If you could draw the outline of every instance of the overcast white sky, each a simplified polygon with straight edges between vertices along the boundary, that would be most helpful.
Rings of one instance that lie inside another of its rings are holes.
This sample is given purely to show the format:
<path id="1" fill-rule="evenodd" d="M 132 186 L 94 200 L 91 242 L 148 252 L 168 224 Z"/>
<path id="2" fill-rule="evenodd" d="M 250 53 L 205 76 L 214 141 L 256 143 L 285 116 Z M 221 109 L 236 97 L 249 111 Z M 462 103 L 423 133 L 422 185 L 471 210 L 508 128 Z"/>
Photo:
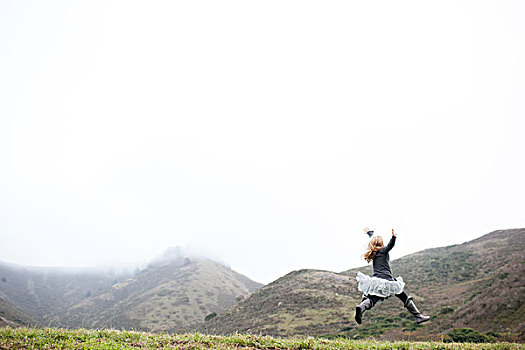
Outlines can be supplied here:
<path id="1" fill-rule="evenodd" d="M 525 227 L 525 103 L 525 9 L 523 1 L 197 1 L 0 1 L 0 260 L 23 264 L 80 266 L 144 262 L 177 245 L 192 246 L 224 259 L 236 270 L 265 284 L 295 269 L 312 268 L 340 271 L 364 264 L 360 257 L 367 238 L 361 229 L 368 225 L 387 236 L 392 226 L 399 231 L 398 244 L 390 255 L 394 258 L 431 247 L 461 243 L 497 229 Z"/>

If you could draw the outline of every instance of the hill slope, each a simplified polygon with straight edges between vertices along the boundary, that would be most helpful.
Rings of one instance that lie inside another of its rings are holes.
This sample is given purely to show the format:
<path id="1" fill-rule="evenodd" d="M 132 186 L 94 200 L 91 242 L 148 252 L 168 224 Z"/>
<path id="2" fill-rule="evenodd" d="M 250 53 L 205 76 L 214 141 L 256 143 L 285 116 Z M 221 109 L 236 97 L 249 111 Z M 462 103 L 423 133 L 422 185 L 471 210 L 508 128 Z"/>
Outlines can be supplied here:
<path id="1" fill-rule="evenodd" d="M 29 326 L 33 326 L 38 323 L 26 315 L 21 311 L 5 300 L 0 297 L 0 327 L 6 327 L 4 326 L 14 327 Z"/>
<path id="2" fill-rule="evenodd" d="M 205 259 L 181 258 L 171 261 L 154 264 L 132 277 L 115 284 L 99 293 L 91 296 L 80 303 L 71 307 L 63 316 L 69 326 L 96 328 L 110 327 L 154 331 L 167 331 L 174 332 L 186 330 L 203 321 L 208 314 L 220 312 L 233 305 L 237 297 L 246 297 L 261 285 L 224 266 Z"/>
<path id="3" fill-rule="evenodd" d="M 105 288 L 118 278 L 112 274 L 105 273 L 88 270 L 78 270 L 74 271 L 61 268 L 43 268 L 27 267 L 0 262 L 0 298 L 33 319 L 39 325 L 61 324 L 58 316 L 70 307 L 82 301 L 89 294 Z M 0 306 L 1 311 L 4 308 Z"/>
<path id="4" fill-rule="evenodd" d="M 227 334 L 237 332 L 252 332 L 278 336 L 301 335 L 314 335 L 327 334 L 326 330 L 338 331 L 352 322 L 351 308 L 349 308 L 357 299 L 346 276 L 327 271 L 311 270 L 301 270 L 292 272 L 260 289 L 245 300 L 221 314 L 215 319 L 205 324 L 201 330 L 212 333 Z"/>
<path id="5" fill-rule="evenodd" d="M 425 250 L 393 261 L 392 268 L 395 275 L 402 275 L 407 283 L 406 289 L 407 293 L 418 297 L 426 310 L 433 315 L 432 323 L 425 326 L 419 333 L 441 332 L 453 327 L 469 327 L 485 332 L 511 333 L 525 341 L 525 308 L 524 304 L 525 290 L 525 260 L 523 252 L 525 245 L 525 229 L 495 231 L 479 238 L 459 245 Z M 377 314 L 378 317 L 384 317 L 392 311 L 392 303 L 384 303 Z M 371 273 L 371 267 L 350 270 L 345 273 L 353 277 L 357 270 Z"/>
<path id="6" fill-rule="evenodd" d="M 418 326 L 396 298 L 389 299 L 365 314 L 363 325 L 358 326 L 353 319 L 355 306 L 361 299 L 354 276 L 357 271 L 371 273 L 371 266 L 349 270 L 340 274 L 326 271 L 307 270 L 295 271 L 260 289 L 244 301 L 226 311 L 213 320 L 203 325 L 201 329 L 212 333 L 223 334 L 248 331 L 271 335 L 342 335 L 354 337 L 374 336 L 391 339 L 411 338 L 420 339 L 437 338 L 454 327 L 470 327 L 483 332 L 498 332 L 508 339 L 524 339 L 525 316 L 523 302 L 525 294 L 524 273 L 525 264 L 522 251 L 525 241 L 525 229 L 492 232 L 478 239 L 458 245 L 425 250 L 391 262 L 394 276 L 402 275 L 407 283 L 406 292 L 414 297 L 419 309 L 432 315 L 432 322 Z"/>
<path id="7" fill-rule="evenodd" d="M 235 303 L 236 298 L 247 296 L 261 285 L 239 274 L 225 266 L 203 258 L 189 258 L 176 254 L 167 254 L 171 256 L 160 258 L 141 271 L 131 274 L 117 276 L 113 274 L 89 271 L 66 272 L 60 269 L 36 269 L 0 263 L 0 277 L 7 282 L 0 282 L 0 299 L 6 302 L 0 304 L 0 314 L 13 314 L 13 310 L 17 309 L 27 316 L 28 320 L 41 326 L 115 328 L 137 329 L 151 331 L 181 331 L 203 321 L 208 314 L 221 312 Z"/>

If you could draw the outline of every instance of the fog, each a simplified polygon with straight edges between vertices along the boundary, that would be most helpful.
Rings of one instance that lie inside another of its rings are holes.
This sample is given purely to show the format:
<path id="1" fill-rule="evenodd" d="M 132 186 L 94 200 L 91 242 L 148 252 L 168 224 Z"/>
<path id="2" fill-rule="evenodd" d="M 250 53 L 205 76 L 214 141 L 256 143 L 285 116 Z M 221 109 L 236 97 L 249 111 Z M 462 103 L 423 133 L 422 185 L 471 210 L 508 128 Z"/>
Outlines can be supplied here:
<path id="1" fill-rule="evenodd" d="M 400 233 L 392 259 L 427 248 L 461 243 L 497 229 L 524 227 L 525 170 L 524 153 L 525 40 L 524 5 L 521 1 L 359 2 L 337 1 L 202 1 L 180 2 L 88 1 L 0 2 L 0 261 L 37 266 L 143 266 L 177 245 L 222 262 L 258 282 L 267 283 L 295 269 L 312 268 L 340 271 L 365 264 L 361 257 L 367 238 L 361 228 L 370 226 L 385 237 L 393 227 Z"/>

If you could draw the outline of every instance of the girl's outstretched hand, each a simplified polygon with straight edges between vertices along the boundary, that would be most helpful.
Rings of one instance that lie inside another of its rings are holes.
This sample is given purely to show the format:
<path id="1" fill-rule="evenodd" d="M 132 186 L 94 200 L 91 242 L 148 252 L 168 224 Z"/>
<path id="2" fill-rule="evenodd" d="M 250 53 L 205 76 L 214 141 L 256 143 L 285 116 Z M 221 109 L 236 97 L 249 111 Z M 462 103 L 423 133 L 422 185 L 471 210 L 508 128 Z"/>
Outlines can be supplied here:
<path id="1" fill-rule="evenodd" d="M 397 237 L 397 236 L 394 231 L 394 229 L 392 229 L 392 236 Z"/>

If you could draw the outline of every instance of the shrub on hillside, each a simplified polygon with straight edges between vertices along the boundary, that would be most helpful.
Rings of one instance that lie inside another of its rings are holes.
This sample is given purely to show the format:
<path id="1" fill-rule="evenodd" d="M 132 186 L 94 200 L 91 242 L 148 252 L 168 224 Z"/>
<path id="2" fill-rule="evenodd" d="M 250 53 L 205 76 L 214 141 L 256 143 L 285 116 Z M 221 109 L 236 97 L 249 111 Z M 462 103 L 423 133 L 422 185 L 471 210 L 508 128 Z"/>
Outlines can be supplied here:
<path id="1" fill-rule="evenodd" d="M 445 307 L 441 309 L 440 314 L 448 314 L 453 312 L 454 310 L 453 308 L 449 307 Z"/>
<path id="2" fill-rule="evenodd" d="M 214 312 L 209 314 L 205 317 L 205 320 L 206 322 L 209 321 L 217 316 L 217 313 Z"/>
<path id="3" fill-rule="evenodd" d="M 491 342 L 495 340 L 495 337 L 491 335 L 487 335 L 476 331 L 470 328 L 456 328 L 449 332 L 448 336 L 452 342 L 461 342 L 478 343 Z"/>

